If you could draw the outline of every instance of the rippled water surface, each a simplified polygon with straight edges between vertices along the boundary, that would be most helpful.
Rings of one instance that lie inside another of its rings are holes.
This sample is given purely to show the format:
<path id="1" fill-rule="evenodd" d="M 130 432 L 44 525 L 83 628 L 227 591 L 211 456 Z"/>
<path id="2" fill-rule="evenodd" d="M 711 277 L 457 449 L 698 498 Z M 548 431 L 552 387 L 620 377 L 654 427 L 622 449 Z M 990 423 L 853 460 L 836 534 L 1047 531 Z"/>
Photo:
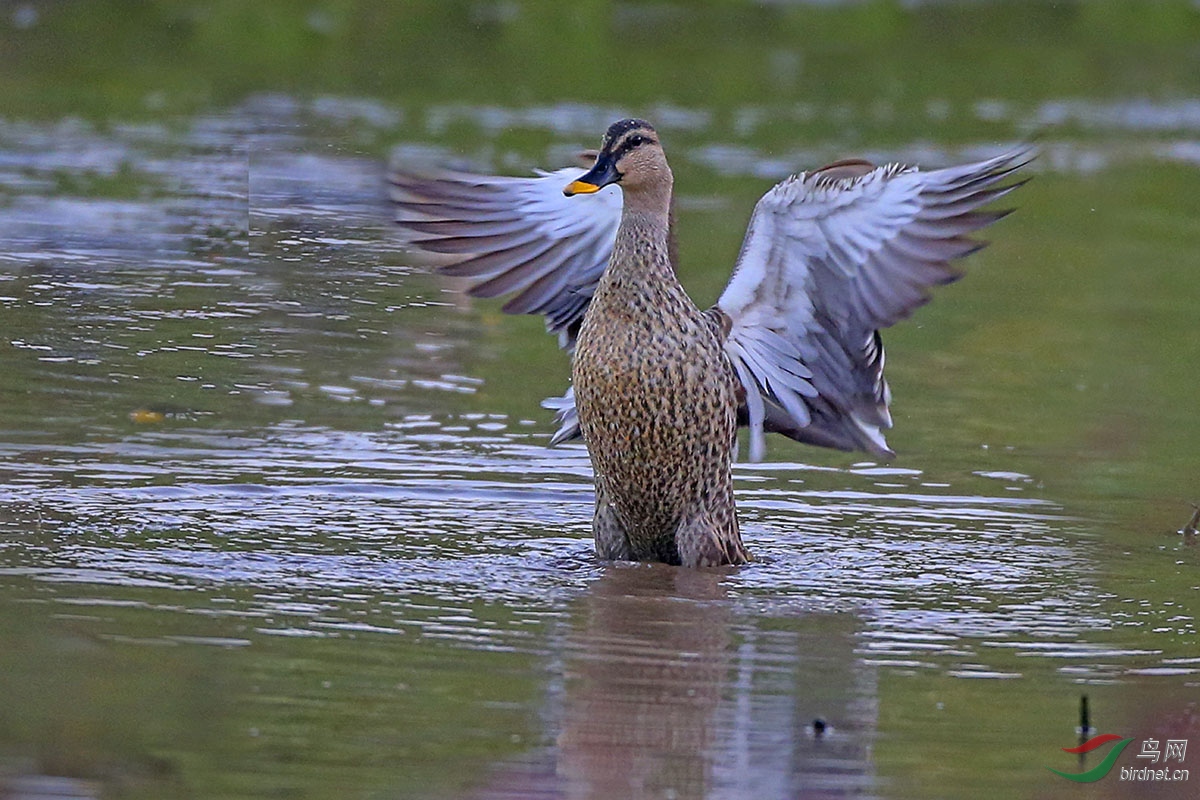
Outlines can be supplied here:
<path id="1" fill-rule="evenodd" d="M 591 7 L 583 22 L 543 19 L 521 4 L 438 4 L 442 11 L 328 4 L 302 18 L 266 2 L 241 22 L 275 32 L 262 70 L 212 68 L 210 95 L 130 71 L 125 93 L 72 72 L 50 80 L 29 67 L 81 34 L 184 38 L 183 59 L 210 58 L 206 36 L 238 44 L 223 4 L 162 3 L 121 24 L 73 27 L 63 5 L 28 2 L 9 12 L 0 40 L 17 54 L 0 128 L 0 729 L 0 797 L 315 797 L 518 798 L 1067 797 L 1078 788 L 1044 769 L 1082 771 L 1097 764 L 1060 751 L 1078 743 L 1082 695 L 1097 733 L 1200 742 L 1197 547 L 1187 529 L 1197 491 L 1195 403 L 1200 126 L 1191 71 L 1174 72 L 1170 37 L 1144 19 L 1137 35 L 1156 38 L 1138 90 L 1102 73 L 1068 94 L 1061 84 L 927 82 L 920 54 L 955 63 L 938 27 L 959 12 L 936 3 L 888 13 L 862 5 L 748 4 L 739 12 L 704 9 L 678 31 L 674 5 Z M 993 152 L 1036 133 L 1044 156 L 962 281 L 887 336 L 900 457 L 888 464 L 772 441 L 768 461 L 734 468 L 743 534 L 757 561 L 741 569 L 705 570 L 597 562 L 590 543 L 591 470 L 581 445 L 546 448 L 553 423 L 537 403 L 564 388 L 569 365 L 536 320 L 504 317 L 495 303 L 467 301 L 401 249 L 386 200 L 386 164 L 451 160 L 509 173 L 563 165 L 617 116 L 636 111 L 660 125 L 677 177 L 684 281 L 704 305 L 724 283 L 754 199 L 786 173 L 849 154 L 938 165 Z M 728 46 L 748 59 L 744 87 L 630 89 L 631 100 L 592 86 L 613 43 L 582 31 L 660 31 L 666 50 L 642 53 L 668 75 L 735 18 Z M 820 86 L 847 79 L 804 33 L 857 25 L 875 13 L 879 40 L 914 49 L 895 83 L 833 99 Z M 1044 13 L 1070 33 L 1062 48 L 1024 39 L 1025 59 L 1058 54 L 1056 75 L 1099 49 L 1124 64 L 1126 39 L 1103 40 L 1106 18 Z M 575 31 L 580 85 L 573 95 L 553 83 L 551 45 L 521 70 L 524 37 L 551 38 L 540 26 Z M 972 30 L 985 65 L 1020 57 L 982 46 L 1023 25 L 989 4 L 972 4 L 997 31 Z M 1132 785 L 1113 776 L 1095 784 L 1102 797 L 1190 797 L 1188 783 Z M 349 83 L 309 73 L 313 53 L 338 54 Z M 407 41 L 407 84 L 376 49 Z M 430 29 L 446 38 L 445 53 L 420 49 Z M 1195 9 L 1180 3 L 1178 24 L 1198 25 Z"/>

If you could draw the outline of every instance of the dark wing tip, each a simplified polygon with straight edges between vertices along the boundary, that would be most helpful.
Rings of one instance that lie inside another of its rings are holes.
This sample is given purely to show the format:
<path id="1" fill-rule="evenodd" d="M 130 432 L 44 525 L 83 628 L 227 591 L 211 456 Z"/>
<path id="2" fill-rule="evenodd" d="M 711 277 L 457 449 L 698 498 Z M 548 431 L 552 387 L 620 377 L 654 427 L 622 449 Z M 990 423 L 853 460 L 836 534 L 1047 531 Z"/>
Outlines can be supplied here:
<path id="1" fill-rule="evenodd" d="M 874 164 L 866 160 L 854 158 L 839 160 L 812 171 L 811 176 L 825 182 L 832 182 L 845 179 L 857 178 L 868 174 L 876 168 Z"/>

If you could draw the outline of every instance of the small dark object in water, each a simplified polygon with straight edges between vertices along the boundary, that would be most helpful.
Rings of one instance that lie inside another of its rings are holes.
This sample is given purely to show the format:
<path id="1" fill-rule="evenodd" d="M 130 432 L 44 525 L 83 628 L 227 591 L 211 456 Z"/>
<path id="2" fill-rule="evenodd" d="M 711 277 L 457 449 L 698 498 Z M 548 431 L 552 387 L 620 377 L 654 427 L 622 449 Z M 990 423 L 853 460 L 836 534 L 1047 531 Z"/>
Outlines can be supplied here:
<path id="1" fill-rule="evenodd" d="M 1088 696 L 1084 694 L 1080 696 L 1079 719 L 1079 725 L 1076 730 L 1079 736 L 1079 745 L 1083 745 L 1098 731 L 1090 725 L 1090 717 Z M 1087 757 L 1086 751 L 1079 752 L 1079 763 L 1082 767 L 1086 761 Z"/>
<path id="2" fill-rule="evenodd" d="M 826 729 L 826 723 L 823 719 L 818 717 L 813 720 L 812 727 L 814 738 L 818 738 L 822 737 Z"/>
<path id="3" fill-rule="evenodd" d="M 1200 505 L 1193 503 L 1192 506 L 1194 510 L 1190 519 L 1180 532 L 1185 537 L 1185 543 L 1191 545 L 1195 544 L 1197 533 L 1200 526 Z"/>

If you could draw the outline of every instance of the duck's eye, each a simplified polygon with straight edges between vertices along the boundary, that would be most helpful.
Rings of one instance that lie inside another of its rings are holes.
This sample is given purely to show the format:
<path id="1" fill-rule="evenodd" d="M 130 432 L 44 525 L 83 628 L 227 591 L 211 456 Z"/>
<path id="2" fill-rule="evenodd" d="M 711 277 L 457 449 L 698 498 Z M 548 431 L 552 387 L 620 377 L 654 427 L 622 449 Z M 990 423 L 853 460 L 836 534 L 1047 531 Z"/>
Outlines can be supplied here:
<path id="1" fill-rule="evenodd" d="M 627 141 L 628 146 L 633 147 L 637 147 L 645 144 L 648 140 L 642 134 L 633 134 Z"/>

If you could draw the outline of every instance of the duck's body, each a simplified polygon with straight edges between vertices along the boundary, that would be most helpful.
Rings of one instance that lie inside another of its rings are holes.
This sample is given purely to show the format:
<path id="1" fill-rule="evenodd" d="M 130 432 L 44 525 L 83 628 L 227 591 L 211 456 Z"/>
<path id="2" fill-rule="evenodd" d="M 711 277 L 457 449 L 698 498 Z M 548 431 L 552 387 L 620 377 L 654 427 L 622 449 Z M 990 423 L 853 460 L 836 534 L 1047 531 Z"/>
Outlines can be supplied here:
<path id="1" fill-rule="evenodd" d="M 579 332 L 572 374 L 579 420 L 595 473 L 596 501 L 593 529 L 598 555 L 607 559 L 655 560 L 692 566 L 746 562 L 736 517 L 730 468 L 737 430 L 736 375 L 723 348 L 723 332 L 712 316 L 701 313 L 676 279 L 668 255 L 666 219 L 626 208 L 617 236 L 610 265 L 600 281 Z"/>
<path id="2" fill-rule="evenodd" d="M 762 457 L 764 432 L 773 431 L 811 444 L 892 456 L 881 431 L 891 425 L 879 332 L 927 301 L 929 288 L 961 276 L 950 262 L 982 246 L 964 236 L 1004 215 L 976 210 L 1020 184 L 999 184 L 1032 156 L 1021 150 L 978 163 L 923 173 L 914 168 L 849 161 L 787 179 L 766 194 L 755 209 L 732 279 L 715 307 L 700 312 L 677 281 L 670 231 L 673 178 L 653 127 L 632 118 L 610 126 L 592 168 L 561 192 L 597 197 L 591 204 L 550 193 L 555 173 L 532 179 L 453 175 L 430 179 L 397 173 L 397 201 L 408 214 L 398 221 L 418 235 L 413 244 L 435 252 L 466 255 L 443 271 L 470 279 L 473 295 L 515 294 L 505 311 L 543 314 L 565 348 L 573 349 L 573 392 L 546 404 L 559 410 L 560 429 L 551 444 L 582 434 L 594 468 L 596 497 L 593 527 L 598 555 L 607 559 L 653 560 L 695 566 L 745 563 L 750 557 L 741 543 L 730 474 L 739 423 L 751 427 L 751 459 Z M 620 197 L 604 189 L 619 183 Z"/>

